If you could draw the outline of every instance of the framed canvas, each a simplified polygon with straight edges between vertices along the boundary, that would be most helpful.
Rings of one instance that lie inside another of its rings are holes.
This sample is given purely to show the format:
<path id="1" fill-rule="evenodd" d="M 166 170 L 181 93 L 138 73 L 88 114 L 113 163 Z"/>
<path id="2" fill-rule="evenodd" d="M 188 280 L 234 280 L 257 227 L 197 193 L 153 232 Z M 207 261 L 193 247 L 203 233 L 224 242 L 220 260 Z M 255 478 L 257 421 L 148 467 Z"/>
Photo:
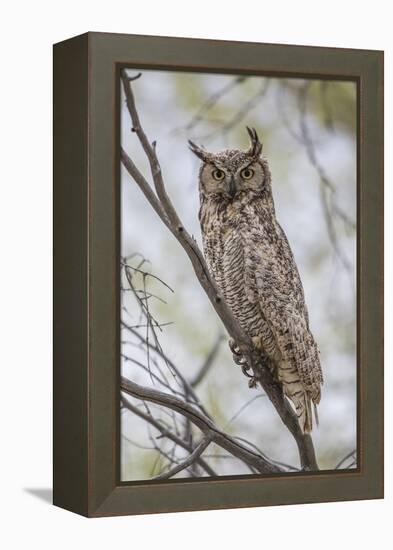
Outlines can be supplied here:
<path id="1" fill-rule="evenodd" d="M 381 498 L 383 494 L 383 52 L 373 51 L 96 33 L 88 33 L 54 45 L 54 504 L 88 517 Z"/>

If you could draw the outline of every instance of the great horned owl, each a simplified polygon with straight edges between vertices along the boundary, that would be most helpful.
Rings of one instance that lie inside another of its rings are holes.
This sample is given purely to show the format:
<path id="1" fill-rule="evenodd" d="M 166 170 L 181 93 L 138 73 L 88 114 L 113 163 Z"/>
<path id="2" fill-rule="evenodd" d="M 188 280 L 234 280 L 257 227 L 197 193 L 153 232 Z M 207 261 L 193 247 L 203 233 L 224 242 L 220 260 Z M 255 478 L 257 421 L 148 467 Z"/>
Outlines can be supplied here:
<path id="1" fill-rule="evenodd" d="M 251 141 L 249 149 L 245 151 L 233 149 L 212 153 L 190 141 L 190 148 L 202 161 L 199 176 L 200 209 L 199 213 L 204 251 L 208 265 L 227 303 L 243 329 L 252 339 L 255 347 L 264 358 L 282 387 L 284 393 L 293 403 L 303 432 L 307 433 L 312 430 L 312 403 L 317 421 L 316 406 L 320 401 L 323 380 L 318 348 L 309 327 L 309 319 L 300 276 L 286 236 L 276 218 L 271 185 L 271 175 L 266 158 L 261 156 L 262 146 L 255 130 L 247 128 Z M 237 354 L 236 346 L 231 348 Z"/>

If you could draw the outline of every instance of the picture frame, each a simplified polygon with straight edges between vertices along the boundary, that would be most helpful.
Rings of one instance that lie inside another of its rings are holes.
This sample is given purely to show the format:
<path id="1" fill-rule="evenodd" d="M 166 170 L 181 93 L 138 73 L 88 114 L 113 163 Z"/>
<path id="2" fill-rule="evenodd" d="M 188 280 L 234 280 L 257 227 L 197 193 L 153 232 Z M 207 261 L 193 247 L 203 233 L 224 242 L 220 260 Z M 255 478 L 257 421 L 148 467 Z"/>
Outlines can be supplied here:
<path id="1" fill-rule="evenodd" d="M 88 517 L 167 512 L 383 498 L 383 76 L 383 52 L 376 51 L 130 35 L 90 32 L 54 45 L 54 311 L 53 496 L 55 505 Z M 120 368 L 119 310 L 120 200 L 119 186 L 120 170 L 119 112 L 120 71 L 125 68 L 272 76 L 355 81 L 357 88 L 357 323 L 358 466 L 355 470 L 333 471 L 309 471 L 293 474 L 227 477 L 210 479 L 180 479 L 126 483 L 120 480 L 119 438 Z"/>

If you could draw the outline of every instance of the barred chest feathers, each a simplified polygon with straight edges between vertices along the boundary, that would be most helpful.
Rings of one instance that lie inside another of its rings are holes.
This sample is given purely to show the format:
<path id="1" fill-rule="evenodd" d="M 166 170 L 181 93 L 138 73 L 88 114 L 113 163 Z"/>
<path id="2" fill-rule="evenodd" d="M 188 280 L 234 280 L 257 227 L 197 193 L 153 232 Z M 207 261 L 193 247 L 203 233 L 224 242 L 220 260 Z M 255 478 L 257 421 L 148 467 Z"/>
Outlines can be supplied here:
<path id="1" fill-rule="evenodd" d="M 221 291 L 226 302 L 245 331 L 252 337 L 265 335 L 264 342 L 269 343 L 273 337 L 266 323 L 261 315 L 258 299 L 256 285 L 245 285 L 244 280 L 246 272 L 250 280 L 255 278 L 253 274 L 257 258 L 253 256 L 249 244 L 253 241 L 261 242 L 265 238 L 263 228 L 260 223 L 255 223 L 260 219 L 253 204 L 248 202 L 244 204 L 240 201 L 227 204 L 222 204 L 208 200 L 202 201 L 200 215 L 204 252 L 209 267 Z"/>

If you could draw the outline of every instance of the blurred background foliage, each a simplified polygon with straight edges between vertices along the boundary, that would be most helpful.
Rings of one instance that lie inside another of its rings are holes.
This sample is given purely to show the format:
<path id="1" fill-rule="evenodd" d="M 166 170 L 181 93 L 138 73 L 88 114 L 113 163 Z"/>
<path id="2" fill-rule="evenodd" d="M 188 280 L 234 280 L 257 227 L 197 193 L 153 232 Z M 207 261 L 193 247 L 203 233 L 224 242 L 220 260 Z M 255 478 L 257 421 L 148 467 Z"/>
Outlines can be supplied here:
<path id="1" fill-rule="evenodd" d="M 320 426 L 312 433 L 321 469 L 333 469 L 348 452 L 356 448 L 356 85 L 351 82 L 270 78 L 176 72 L 145 71 L 133 87 L 141 120 L 149 139 L 157 141 L 157 149 L 168 191 L 185 225 L 201 246 L 201 237 L 198 219 L 198 159 L 187 149 L 187 139 L 192 140 L 212 150 L 248 146 L 246 125 L 256 128 L 264 145 L 263 152 L 270 164 L 277 216 L 289 239 L 303 281 L 312 330 L 320 348 L 325 381 L 319 413 Z M 186 255 L 150 207 L 137 186 L 122 168 L 121 187 L 121 244 L 123 257 L 138 252 L 150 261 L 149 269 L 174 289 L 173 293 L 151 277 L 148 281 L 149 291 L 165 301 L 151 300 L 150 305 L 156 318 L 166 325 L 159 334 L 161 346 L 189 380 L 194 377 L 223 329 L 195 276 Z M 259 447 L 273 459 L 299 466 L 295 444 L 266 397 L 258 390 L 250 390 L 240 368 L 234 365 L 225 338 L 215 361 L 196 389 L 198 395 L 219 426 L 234 435 L 245 438 Z M 156 435 L 139 417 L 122 411 L 121 467 L 123 480 L 147 479 L 159 473 L 166 459 L 151 444 Z M 123 95 L 121 105 L 121 144 L 150 182 L 146 158 L 132 130 Z M 210 446 L 204 455 L 221 475 L 245 474 L 244 465 Z M 126 360 L 122 366 L 124 375 L 147 385 L 154 383 L 140 368 Z M 125 319 L 135 321 L 136 310 L 129 294 L 123 292 L 122 302 Z M 147 361 L 144 352 L 134 346 L 132 352 L 142 362 Z M 123 338 L 122 350 L 129 351 L 130 344 Z M 157 410 L 155 414 L 165 419 L 167 411 Z"/>

